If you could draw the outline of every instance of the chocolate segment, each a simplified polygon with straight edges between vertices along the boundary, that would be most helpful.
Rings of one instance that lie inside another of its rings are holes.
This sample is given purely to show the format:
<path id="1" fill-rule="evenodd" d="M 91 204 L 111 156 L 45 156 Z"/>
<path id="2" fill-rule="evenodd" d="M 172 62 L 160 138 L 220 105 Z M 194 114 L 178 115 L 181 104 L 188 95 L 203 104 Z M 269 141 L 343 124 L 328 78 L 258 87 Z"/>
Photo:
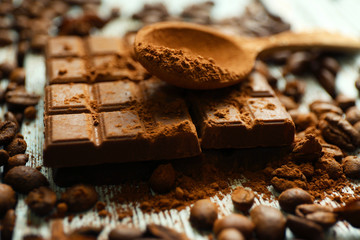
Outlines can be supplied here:
<path id="1" fill-rule="evenodd" d="M 45 132 L 44 165 L 54 167 L 62 167 L 91 165 L 114 162 L 124 162 L 181 158 L 195 156 L 201 153 L 195 127 L 192 122 L 184 101 L 178 90 L 158 80 L 149 80 L 141 83 L 135 83 L 128 81 L 105 82 L 92 85 L 82 84 L 73 84 L 51 85 L 46 87 L 45 116 Z"/>
<path id="2" fill-rule="evenodd" d="M 200 92 L 192 92 L 189 97 L 189 101 L 192 107 L 192 112 L 195 117 L 195 121 L 201 140 L 201 146 L 204 148 L 213 148 L 217 149 L 226 148 L 236 148 L 263 147 L 287 145 L 292 143 L 294 135 L 294 125 L 289 115 L 283 107 L 264 77 L 257 73 L 250 75 L 249 81 L 235 87 L 231 88 L 214 91 Z"/>

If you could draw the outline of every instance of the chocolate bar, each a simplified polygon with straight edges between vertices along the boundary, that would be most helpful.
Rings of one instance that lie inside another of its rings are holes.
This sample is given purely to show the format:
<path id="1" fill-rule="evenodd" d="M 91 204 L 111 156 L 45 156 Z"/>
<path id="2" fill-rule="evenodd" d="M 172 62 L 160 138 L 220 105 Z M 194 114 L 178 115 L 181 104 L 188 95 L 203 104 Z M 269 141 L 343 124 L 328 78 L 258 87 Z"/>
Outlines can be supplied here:
<path id="1" fill-rule="evenodd" d="M 195 122 L 201 142 L 201 147 L 208 149 L 237 148 L 265 147 L 289 145 L 293 142 L 295 130 L 294 124 L 290 116 L 286 111 L 267 82 L 264 76 L 255 72 L 249 78 L 249 80 L 237 86 L 230 88 L 213 91 L 198 91 L 189 93 L 189 102 L 191 106 L 191 112 L 195 120 Z"/>
<path id="2" fill-rule="evenodd" d="M 89 165 L 107 163 L 181 158 L 199 155 L 201 152 L 195 128 L 192 122 L 185 103 L 178 90 L 158 80 L 153 79 L 137 83 L 126 81 L 105 82 L 93 84 L 56 84 L 47 86 L 45 90 L 45 130 L 44 165 L 54 167 L 63 167 Z"/>

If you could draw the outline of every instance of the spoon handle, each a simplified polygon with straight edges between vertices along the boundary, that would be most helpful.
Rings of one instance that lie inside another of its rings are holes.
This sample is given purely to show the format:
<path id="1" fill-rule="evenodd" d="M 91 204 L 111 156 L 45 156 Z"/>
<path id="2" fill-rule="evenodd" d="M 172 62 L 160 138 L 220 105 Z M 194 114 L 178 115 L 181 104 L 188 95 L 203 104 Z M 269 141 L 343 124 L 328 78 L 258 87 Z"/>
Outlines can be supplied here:
<path id="1" fill-rule="evenodd" d="M 260 38 L 250 41 L 246 44 L 248 48 L 252 49 L 256 52 L 261 55 L 267 55 L 278 50 L 305 50 L 311 48 L 319 48 L 328 50 L 339 51 L 347 51 L 345 52 L 360 51 L 360 40 L 342 35 L 337 33 L 331 33 L 323 31 L 294 33 L 294 32 L 289 31 L 282 33 L 267 37 Z"/>

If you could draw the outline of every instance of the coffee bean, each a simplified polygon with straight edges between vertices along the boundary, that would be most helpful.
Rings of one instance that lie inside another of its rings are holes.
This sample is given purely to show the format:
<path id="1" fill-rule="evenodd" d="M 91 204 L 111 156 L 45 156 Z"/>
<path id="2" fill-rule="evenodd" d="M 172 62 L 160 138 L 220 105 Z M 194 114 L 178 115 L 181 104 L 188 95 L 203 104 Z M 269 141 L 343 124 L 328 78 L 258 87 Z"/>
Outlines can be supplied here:
<path id="1" fill-rule="evenodd" d="M 10 185 L 0 183 L 0 217 L 4 215 L 10 208 L 14 208 L 16 203 L 16 195 L 14 191 Z"/>
<path id="2" fill-rule="evenodd" d="M 298 188 L 290 188 L 292 189 L 288 189 L 280 194 L 279 199 L 279 203 L 281 207 L 284 211 L 292 213 L 294 212 L 296 207 L 301 204 L 309 204 L 313 203 L 313 199 L 311 195 L 307 192 L 302 189 Z"/>
<path id="3" fill-rule="evenodd" d="M 24 115 L 26 119 L 32 120 L 36 118 L 37 111 L 35 107 L 33 106 L 28 106 L 30 107 L 26 107 L 24 111 Z"/>
<path id="4" fill-rule="evenodd" d="M 292 215 L 288 215 L 287 218 L 287 225 L 295 236 L 306 239 L 313 240 L 320 240 L 324 239 L 324 232 L 321 226 L 311 221 L 304 218 L 299 217 Z"/>
<path id="5" fill-rule="evenodd" d="M 33 212 L 40 216 L 44 216 L 49 214 L 52 211 L 55 206 L 56 202 L 56 195 L 54 191 L 47 187 L 40 187 L 35 189 L 30 192 L 29 193 L 25 200 L 26 203 Z"/>
<path id="6" fill-rule="evenodd" d="M 242 233 L 237 230 L 238 229 L 232 228 L 228 228 L 223 230 L 219 233 L 219 234 L 217 238 L 219 240 L 245 240 L 245 238 Z"/>
<path id="7" fill-rule="evenodd" d="M 174 169 L 172 165 L 170 164 L 161 164 L 155 169 L 150 178 L 149 182 L 152 189 L 156 192 L 160 193 L 164 193 L 168 192 L 174 187 L 176 178 L 176 174 Z"/>
<path id="8" fill-rule="evenodd" d="M 246 239 L 250 239 L 253 233 L 255 227 L 252 221 L 248 218 L 243 215 L 239 214 L 231 214 L 229 215 L 224 217 L 220 219 L 217 219 L 214 224 L 213 231 L 217 237 L 219 233 L 225 229 L 231 228 L 235 228 L 236 229 L 242 233 Z"/>
<path id="9" fill-rule="evenodd" d="M 0 151 L 0 166 L 2 166 L 8 163 L 9 155 L 7 151 L 2 149 Z"/>
<path id="10" fill-rule="evenodd" d="M 3 62 L 5 63 L 1 63 L 0 66 L 0 70 L 5 78 L 9 77 L 11 73 L 15 67 L 14 65 L 8 62 Z"/>
<path id="11" fill-rule="evenodd" d="M 352 126 L 359 132 L 360 132 L 360 121 L 356 123 Z"/>
<path id="12" fill-rule="evenodd" d="M 330 112 L 340 115 L 344 114 L 343 113 L 343 111 L 337 106 L 332 103 L 324 101 L 315 101 L 311 103 L 309 107 L 310 109 L 310 111 L 314 112 L 318 118 L 320 118 L 322 114 Z"/>
<path id="13" fill-rule="evenodd" d="M 349 108 L 355 106 L 355 101 L 356 99 L 345 95 L 343 94 L 339 94 L 335 99 L 338 106 L 344 111 L 345 111 Z"/>
<path id="14" fill-rule="evenodd" d="M 321 131 L 322 135 L 327 142 L 334 144 L 346 150 L 350 151 L 355 150 L 358 145 L 359 147 L 360 141 L 360 133 L 355 130 L 349 122 L 338 115 L 333 113 L 325 113 L 319 123 L 319 128 Z"/>
<path id="15" fill-rule="evenodd" d="M 181 233 L 178 232 L 170 228 L 163 226 L 155 224 L 148 224 L 147 227 L 146 231 L 144 235 L 145 239 L 147 237 L 159 239 L 163 239 L 182 240 L 188 240 L 188 239 L 185 234 Z"/>
<path id="16" fill-rule="evenodd" d="M 295 124 L 296 128 L 297 131 L 299 132 L 304 130 L 311 126 L 315 126 L 316 125 L 318 121 L 316 116 L 315 114 L 311 112 L 307 113 L 302 113 L 296 110 L 289 111 L 289 112 Z"/>
<path id="17" fill-rule="evenodd" d="M 8 151 L 9 155 L 9 156 L 13 156 L 19 154 L 24 154 L 27 148 L 27 144 L 25 140 L 21 138 L 15 138 L 3 148 L 7 151 Z"/>
<path id="18" fill-rule="evenodd" d="M 360 159 L 356 156 L 346 156 L 342 161 L 343 170 L 346 176 L 350 178 L 356 179 L 360 179 Z"/>
<path id="19" fill-rule="evenodd" d="M 338 72 L 340 69 L 340 65 L 336 59 L 332 57 L 327 56 L 323 58 L 321 62 L 322 67 L 327 69 L 328 70 L 334 75 L 336 76 Z"/>
<path id="20" fill-rule="evenodd" d="M 344 156 L 344 154 L 340 148 L 335 145 L 325 143 L 321 143 L 322 147 L 323 156 L 324 155 L 334 158 L 335 160 L 340 162 Z"/>
<path id="21" fill-rule="evenodd" d="M 18 84 L 15 82 L 9 82 L 6 88 L 5 93 L 6 91 L 5 98 L 5 102 L 6 100 L 6 95 L 8 92 L 16 90 L 18 88 L 19 88 Z"/>
<path id="22" fill-rule="evenodd" d="M 286 62 L 286 65 L 284 69 L 284 73 L 286 74 L 290 73 L 298 75 L 301 74 L 303 74 L 309 70 L 310 64 L 311 61 L 313 57 L 311 53 L 307 52 L 294 52 L 296 53 L 292 53 L 288 58 Z"/>
<path id="23" fill-rule="evenodd" d="M 284 105 L 285 109 L 289 111 L 290 110 L 297 109 L 299 106 L 292 98 L 282 94 L 277 94 L 277 96 L 281 103 Z"/>
<path id="24" fill-rule="evenodd" d="M 17 126 L 14 122 L 8 121 L 4 121 L 0 123 L 0 145 L 9 144 L 14 137 L 17 131 Z"/>
<path id="25" fill-rule="evenodd" d="M 359 110 L 356 106 L 352 106 L 354 107 L 351 107 L 347 110 L 345 114 L 346 116 L 346 120 L 350 122 L 353 126 L 356 122 L 360 121 L 360 108 Z"/>
<path id="26" fill-rule="evenodd" d="M 86 226 L 82 227 L 81 227 L 70 232 L 70 234 L 68 234 L 69 239 L 80 239 L 93 240 L 97 240 L 98 238 L 98 237 L 103 229 L 102 227 Z"/>
<path id="27" fill-rule="evenodd" d="M 9 170 L 6 174 L 4 178 L 4 182 L 10 185 L 14 188 L 15 191 L 22 193 L 27 193 L 36 188 L 43 186 L 47 186 L 50 184 L 49 183 L 45 176 L 39 171 L 34 168 L 33 168 L 26 166 L 18 166 Z"/>
<path id="28" fill-rule="evenodd" d="M 325 68 L 321 68 L 316 75 L 316 77 L 319 83 L 332 98 L 336 98 L 337 92 L 336 94 L 335 80 L 335 76 L 332 72 Z"/>
<path id="29" fill-rule="evenodd" d="M 25 70 L 24 68 L 15 68 L 11 73 L 9 78 L 10 82 L 14 82 L 18 85 L 25 85 L 25 81 L 26 77 Z"/>
<path id="30" fill-rule="evenodd" d="M 17 120 L 16 116 L 11 112 L 6 112 L 4 116 L 4 117 L 6 121 L 10 121 L 15 123 L 17 127 L 17 131 L 19 131 L 20 126 L 18 121 Z"/>
<path id="31" fill-rule="evenodd" d="M 235 209 L 240 210 L 238 211 L 248 212 L 249 210 L 252 206 L 254 202 L 255 196 L 253 192 L 251 190 L 245 189 L 242 187 L 237 187 L 232 193 L 231 198 L 234 205 Z"/>
<path id="32" fill-rule="evenodd" d="M 294 102 L 299 102 L 304 94 L 305 92 L 306 86 L 305 82 L 298 80 L 293 80 L 291 81 L 287 81 L 286 84 L 285 88 L 283 93 L 288 96 L 293 98 L 296 101 Z"/>
<path id="33" fill-rule="evenodd" d="M 61 196 L 61 200 L 67 204 L 68 208 L 69 211 L 76 212 L 80 212 L 85 211 L 89 209 L 95 205 L 98 199 L 98 195 L 94 187 L 93 186 L 85 185 L 75 185 L 75 186 L 68 188 Z"/>
<path id="34" fill-rule="evenodd" d="M 329 228 L 334 225 L 337 221 L 337 215 L 331 212 L 326 212 L 319 211 L 311 213 L 310 213 L 306 215 L 306 219 L 310 220 L 318 224 L 324 228 L 325 229 Z"/>
<path id="35" fill-rule="evenodd" d="M 341 219 L 345 220 L 350 223 L 353 227 L 360 228 L 360 201 L 352 201 L 354 202 L 347 203 L 345 206 L 336 208 L 334 210 L 335 214 L 336 212 L 340 218 Z"/>
<path id="36" fill-rule="evenodd" d="M 13 209 L 9 209 L 6 213 L 2 221 L 1 238 L 3 240 L 11 240 L 15 226 L 16 218 L 15 212 Z"/>
<path id="37" fill-rule="evenodd" d="M 5 96 L 6 92 L 5 89 L 1 88 L 0 89 L 0 103 L 4 103 L 5 101 Z M 0 81 L 2 77 L 1 76 L 1 71 L 0 74 Z"/>
<path id="38" fill-rule="evenodd" d="M 8 164 L 6 166 L 6 170 L 5 172 L 16 166 L 25 166 L 28 161 L 29 157 L 29 155 L 27 154 L 18 154 L 13 156 L 8 159 Z"/>
<path id="39" fill-rule="evenodd" d="M 295 210 L 295 214 L 300 217 L 304 217 L 308 214 L 310 214 L 316 212 L 332 212 L 333 210 L 331 207 L 325 206 L 318 204 L 300 204 L 302 205 L 298 205 Z"/>
<path id="40" fill-rule="evenodd" d="M 143 234 L 143 231 L 137 228 L 134 228 L 123 225 L 120 225 L 113 229 L 109 234 L 109 240 L 127 240 L 141 238 Z"/>
<path id="41" fill-rule="evenodd" d="M 45 240 L 45 238 L 41 237 L 43 236 L 33 234 L 30 234 L 23 236 L 23 240 Z"/>
<path id="42" fill-rule="evenodd" d="M 212 228 L 214 223 L 218 216 L 218 213 L 217 206 L 208 199 L 201 199 L 203 200 L 198 200 L 192 207 L 190 213 L 190 221 L 192 225 L 196 228 L 201 229 L 210 229 Z"/>
<path id="43" fill-rule="evenodd" d="M 276 51 L 269 56 L 268 55 L 266 61 L 269 62 L 276 64 L 281 65 L 285 64 L 288 59 L 292 53 L 290 50 L 278 50 L 280 51 Z"/>
<path id="44" fill-rule="evenodd" d="M 9 109 L 22 110 L 29 106 L 34 106 L 38 103 L 39 99 L 38 95 L 32 93 L 28 93 L 24 88 L 18 88 L 14 90 L 7 92 L 5 97 L 7 105 Z"/>
<path id="45" fill-rule="evenodd" d="M 23 40 L 18 42 L 17 47 L 16 55 L 17 63 L 19 67 L 23 67 L 24 65 L 25 56 L 27 52 L 28 52 L 30 48 L 29 43 L 27 40 Z M 24 80 L 24 85 L 25 83 L 25 78 Z"/>
<path id="46" fill-rule="evenodd" d="M 259 240 L 265 239 L 270 240 L 284 239 L 285 235 L 286 224 L 286 220 L 282 213 L 277 209 L 269 206 L 263 205 L 259 205 L 250 210 L 250 215 L 252 220 L 255 225 L 255 231 L 256 235 Z"/>

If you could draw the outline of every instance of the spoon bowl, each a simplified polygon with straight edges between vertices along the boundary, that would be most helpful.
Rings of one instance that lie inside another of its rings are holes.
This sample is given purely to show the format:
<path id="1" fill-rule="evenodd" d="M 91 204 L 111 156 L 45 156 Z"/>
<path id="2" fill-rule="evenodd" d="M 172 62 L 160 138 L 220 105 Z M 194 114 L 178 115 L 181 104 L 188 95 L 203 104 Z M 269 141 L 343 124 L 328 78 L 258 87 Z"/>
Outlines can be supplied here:
<path id="1" fill-rule="evenodd" d="M 196 24 L 177 22 L 163 22 L 147 26 L 141 29 L 138 33 L 135 39 L 135 52 L 140 63 L 152 74 L 169 83 L 179 87 L 193 89 L 212 89 L 230 86 L 238 83 L 244 80 L 252 70 L 256 59 L 259 54 L 268 54 L 274 51 L 285 49 L 295 50 L 302 49 L 306 49 L 314 47 L 318 48 L 342 51 L 352 51 L 360 49 L 360 41 L 355 39 L 336 34 L 324 32 L 300 33 L 286 32 L 268 37 L 258 38 L 252 38 L 229 36 L 221 33 L 215 29 Z"/>

